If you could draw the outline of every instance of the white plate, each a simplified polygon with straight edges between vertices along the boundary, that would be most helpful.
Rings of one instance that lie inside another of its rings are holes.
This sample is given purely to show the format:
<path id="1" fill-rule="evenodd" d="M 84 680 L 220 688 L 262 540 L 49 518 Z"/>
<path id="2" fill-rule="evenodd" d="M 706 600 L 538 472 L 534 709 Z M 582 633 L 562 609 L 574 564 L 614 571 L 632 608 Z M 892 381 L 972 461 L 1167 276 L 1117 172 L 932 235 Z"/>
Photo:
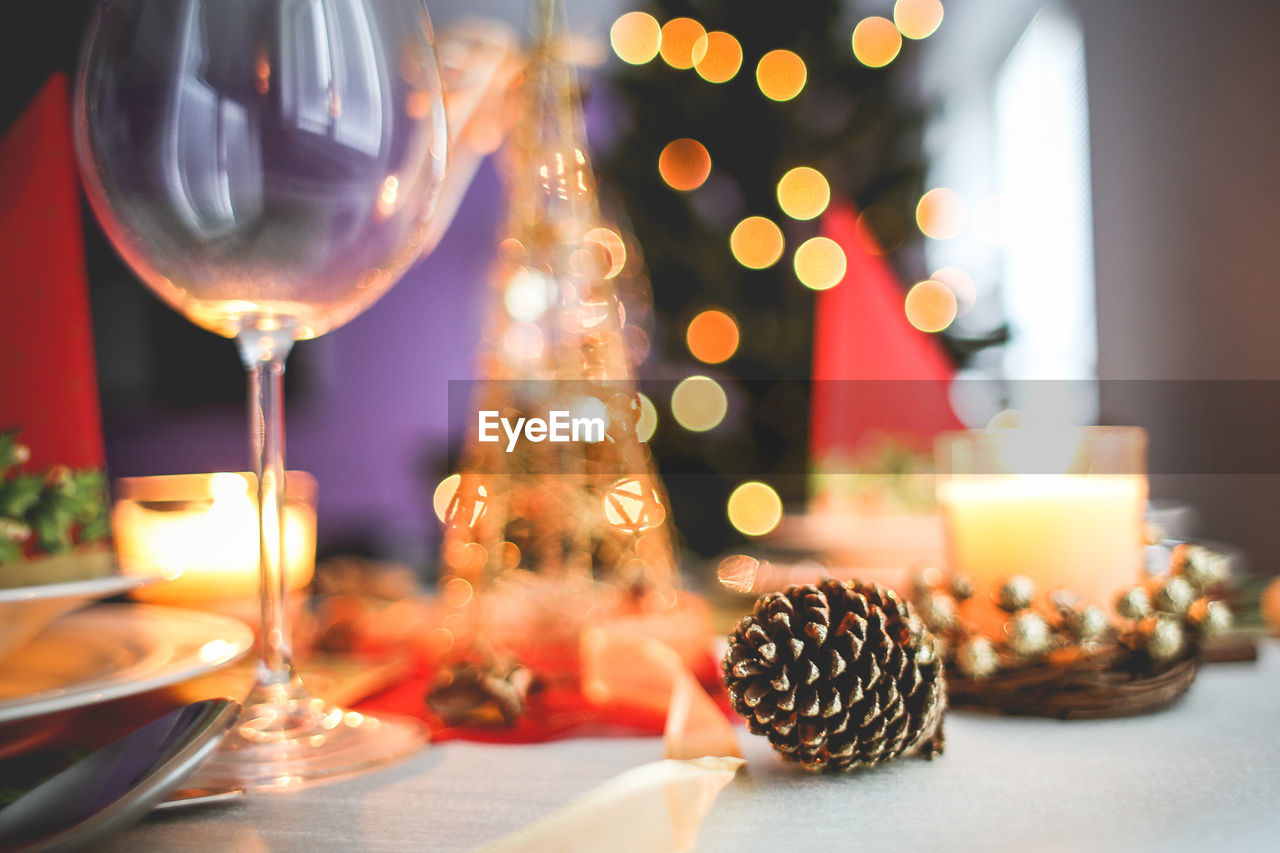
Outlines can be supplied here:
<path id="1" fill-rule="evenodd" d="M 92 601 L 126 593 L 163 578 L 159 575 L 145 576 L 113 575 L 89 579 L 0 589 L 0 662 L 37 635 L 58 617 Z"/>
<path id="2" fill-rule="evenodd" d="M 243 656 L 253 647 L 254 635 L 243 622 L 224 616 L 174 608 L 135 604 L 103 604 L 61 617 L 35 639 L 0 663 L 0 723 L 13 721 L 102 702 L 170 685 L 220 668 Z"/>

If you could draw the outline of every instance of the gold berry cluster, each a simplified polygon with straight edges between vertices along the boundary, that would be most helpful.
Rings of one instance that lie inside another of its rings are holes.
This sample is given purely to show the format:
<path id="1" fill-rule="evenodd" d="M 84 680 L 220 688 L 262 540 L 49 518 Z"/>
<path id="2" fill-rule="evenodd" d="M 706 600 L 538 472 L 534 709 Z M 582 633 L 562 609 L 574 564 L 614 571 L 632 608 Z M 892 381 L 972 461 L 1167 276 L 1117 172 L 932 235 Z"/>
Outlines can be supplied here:
<path id="1" fill-rule="evenodd" d="M 980 679 L 1005 671 L 1088 655 L 1111 655 L 1115 666 L 1136 671 L 1151 670 L 1180 659 L 1209 635 L 1230 627 L 1232 615 L 1220 595 L 1227 568 L 1227 557 L 1199 544 L 1180 543 L 1168 550 L 1168 564 L 1119 595 L 1112 615 L 1067 589 L 1056 589 L 1040 597 L 1034 581 L 1025 575 L 1013 576 L 991 589 L 992 603 L 1006 615 L 1001 637 L 986 637 L 961 615 L 962 605 L 974 596 L 974 584 L 963 574 L 947 578 L 934 567 L 918 568 L 912 580 L 913 601 L 929 629 L 943 642 L 947 662 L 967 678 Z"/>

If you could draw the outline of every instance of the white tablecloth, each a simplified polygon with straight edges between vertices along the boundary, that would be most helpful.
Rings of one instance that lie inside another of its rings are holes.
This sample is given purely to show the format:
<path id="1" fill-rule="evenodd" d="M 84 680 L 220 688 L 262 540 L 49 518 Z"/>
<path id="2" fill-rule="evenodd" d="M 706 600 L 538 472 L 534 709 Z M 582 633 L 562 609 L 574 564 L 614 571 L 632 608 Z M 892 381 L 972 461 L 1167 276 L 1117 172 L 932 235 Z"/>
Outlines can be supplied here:
<path id="1" fill-rule="evenodd" d="M 700 832 L 698 850 L 755 851 L 1038 850 L 1280 850 L 1280 642 L 1268 641 L 1257 664 L 1215 664 L 1202 670 L 1188 695 L 1173 709 L 1150 717 L 1072 723 L 952 713 L 947 720 L 947 753 L 937 761 L 905 760 L 869 772 L 835 777 L 810 776 L 780 763 L 762 739 L 740 732 L 748 764 L 719 796 Z M 471 850 L 530 824 L 619 772 L 663 757 L 660 738 L 621 739 L 581 739 L 525 746 L 444 743 L 380 773 L 289 793 L 252 796 L 235 805 L 153 817 L 116 839 L 110 850 Z"/>

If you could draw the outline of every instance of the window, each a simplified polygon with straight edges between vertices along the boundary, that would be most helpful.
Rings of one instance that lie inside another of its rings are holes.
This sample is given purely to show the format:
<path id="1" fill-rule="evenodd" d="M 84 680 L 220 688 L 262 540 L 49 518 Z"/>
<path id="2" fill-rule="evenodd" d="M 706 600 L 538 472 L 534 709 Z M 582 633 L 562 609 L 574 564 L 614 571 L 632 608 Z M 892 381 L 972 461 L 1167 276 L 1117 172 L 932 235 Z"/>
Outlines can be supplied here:
<path id="1" fill-rule="evenodd" d="M 996 172 L 1004 216 L 1001 300 L 1011 335 L 1003 357 L 1004 375 L 1012 380 L 1045 379 L 1090 380 L 1097 376 L 1097 335 L 1094 292 L 1087 100 L 1084 46 L 1078 23 L 1052 6 L 1036 14 L 997 75 L 994 90 Z M 1097 393 L 1092 383 L 1014 382 L 1010 404 L 1039 416 L 1075 423 L 1093 422 L 1097 415 Z"/>

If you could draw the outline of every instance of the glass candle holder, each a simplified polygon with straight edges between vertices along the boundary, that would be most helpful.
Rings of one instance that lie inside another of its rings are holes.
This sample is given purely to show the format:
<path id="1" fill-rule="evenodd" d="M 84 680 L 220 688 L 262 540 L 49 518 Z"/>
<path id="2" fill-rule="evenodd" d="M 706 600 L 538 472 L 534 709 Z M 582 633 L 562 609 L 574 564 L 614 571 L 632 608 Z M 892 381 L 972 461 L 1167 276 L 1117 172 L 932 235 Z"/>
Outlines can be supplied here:
<path id="1" fill-rule="evenodd" d="M 943 515 L 950 571 L 971 578 L 975 590 L 963 613 L 983 631 L 995 636 L 1008 617 L 994 606 L 993 595 L 1004 581 L 1019 575 L 1031 578 L 1039 595 L 1061 588 L 1076 593 L 1084 602 L 1110 608 L 1116 596 L 1138 578 L 1143 559 L 1144 517 L 1147 495 L 1145 430 L 1135 427 L 1086 427 L 1060 430 L 1024 429 L 976 430 L 941 434 L 936 440 L 937 494 Z"/>
<path id="2" fill-rule="evenodd" d="M 214 473 L 118 479 L 115 483 L 116 497 L 111 513 L 121 571 L 146 575 L 163 574 L 172 580 L 137 591 L 136 597 L 154 603 L 201 608 L 225 609 L 237 603 L 256 603 L 259 593 L 259 548 L 256 477 L 251 473 Z M 290 471 L 286 474 L 284 524 L 284 571 L 287 589 L 292 592 L 308 585 L 314 572 L 316 525 L 315 506 L 316 480 L 304 471 Z"/>

